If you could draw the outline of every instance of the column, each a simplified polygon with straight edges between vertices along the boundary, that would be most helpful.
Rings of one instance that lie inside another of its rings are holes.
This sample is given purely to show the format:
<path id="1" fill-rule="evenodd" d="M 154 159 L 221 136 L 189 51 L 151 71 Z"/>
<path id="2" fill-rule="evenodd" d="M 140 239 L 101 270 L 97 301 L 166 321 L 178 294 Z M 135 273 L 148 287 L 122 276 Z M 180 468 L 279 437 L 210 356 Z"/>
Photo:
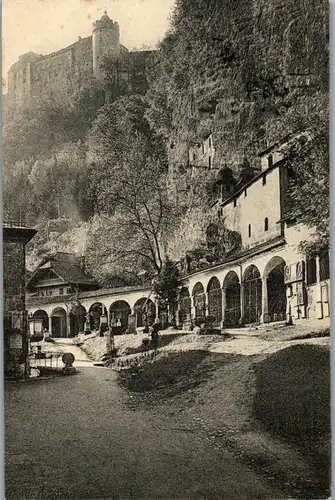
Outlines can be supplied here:
<path id="1" fill-rule="evenodd" d="M 191 299 L 191 316 L 190 318 L 191 322 L 191 326 L 194 326 L 195 317 L 196 317 L 194 301 L 194 296 L 192 296 Z"/>
<path id="2" fill-rule="evenodd" d="M 226 301 L 226 287 L 222 288 L 222 313 L 221 328 L 224 328 L 225 321 L 225 317 Z"/>
<path id="3" fill-rule="evenodd" d="M 293 324 L 292 309 L 292 305 L 293 291 L 292 286 L 293 285 L 289 284 L 287 285 L 286 286 L 286 322 L 288 325 L 292 325 Z"/>
<path id="4" fill-rule="evenodd" d="M 158 322 L 160 321 L 159 314 L 159 303 L 157 298 L 156 296 L 154 303 L 155 301 L 155 322 L 159 323 Z"/>
<path id="5" fill-rule="evenodd" d="M 208 317 L 209 307 L 208 293 L 206 291 L 204 294 L 205 301 L 204 299 L 204 306 L 205 318 Z"/>
<path id="6" fill-rule="evenodd" d="M 66 315 L 66 326 L 65 324 L 66 330 L 66 337 L 69 338 L 70 336 L 71 330 L 70 325 L 71 327 L 70 318 L 70 313 L 67 312 Z"/>
<path id="7" fill-rule="evenodd" d="M 270 322 L 270 316 L 268 310 L 268 292 L 267 281 L 267 277 L 263 277 L 262 280 L 262 313 L 260 319 L 261 323 L 265 323 Z"/>
<path id="8" fill-rule="evenodd" d="M 316 318 L 318 319 L 322 319 L 323 317 L 323 308 L 322 299 L 321 288 L 319 280 L 320 274 L 320 265 L 319 256 L 316 256 L 316 271 L 317 283 L 315 287 L 316 303 Z"/>
<path id="9" fill-rule="evenodd" d="M 245 296 L 244 285 L 243 281 L 241 281 L 240 288 L 240 309 L 241 313 L 239 321 L 239 325 L 242 326 L 244 326 L 245 316 Z"/>

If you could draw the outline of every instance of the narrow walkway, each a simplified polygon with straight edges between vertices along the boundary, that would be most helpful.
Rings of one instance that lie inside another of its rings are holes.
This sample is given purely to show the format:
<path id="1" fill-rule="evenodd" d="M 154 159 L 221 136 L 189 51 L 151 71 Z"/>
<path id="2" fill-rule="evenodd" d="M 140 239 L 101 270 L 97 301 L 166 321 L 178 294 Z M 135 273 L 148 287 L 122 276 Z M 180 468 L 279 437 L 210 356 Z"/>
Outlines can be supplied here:
<path id="1" fill-rule="evenodd" d="M 80 369 L 78 375 L 71 377 L 58 377 L 36 383 L 21 384 L 12 383 L 5 386 L 5 455 L 6 500 L 52 500 L 61 499 L 76 500 L 185 499 L 200 500 L 204 498 L 238 500 L 262 500 L 286 498 L 274 484 L 239 462 L 228 450 L 218 450 L 204 442 L 203 438 L 195 432 L 186 432 L 181 429 L 177 417 L 145 411 L 129 407 L 129 395 L 118 386 L 115 372 L 105 368 L 90 367 Z M 76 347 L 61 340 L 54 345 L 85 358 Z"/>
<path id="2" fill-rule="evenodd" d="M 81 367 L 88 367 L 93 366 L 94 363 L 79 346 L 74 345 L 71 338 L 54 338 L 54 343 L 48 342 L 44 342 L 42 346 L 42 351 L 57 352 L 62 352 L 66 353 L 69 352 L 73 354 L 75 358 L 74 367 L 78 368 Z"/>

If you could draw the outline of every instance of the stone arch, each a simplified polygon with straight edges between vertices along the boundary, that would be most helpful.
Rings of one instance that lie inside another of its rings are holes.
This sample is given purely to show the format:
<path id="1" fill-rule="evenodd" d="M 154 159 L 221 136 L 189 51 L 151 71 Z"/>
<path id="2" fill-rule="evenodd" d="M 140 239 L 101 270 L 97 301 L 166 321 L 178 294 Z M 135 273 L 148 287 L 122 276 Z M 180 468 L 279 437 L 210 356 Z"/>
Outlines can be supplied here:
<path id="1" fill-rule="evenodd" d="M 128 328 L 128 319 L 131 312 L 131 308 L 129 304 L 124 300 L 118 300 L 111 304 L 109 309 L 110 323 L 111 327 L 120 327 L 121 333 L 125 333 Z"/>
<path id="2" fill-rule="evenodd" d="M 225 307 L 224 318 L 225 326 L 231 327 L 235 327 L 239 325 L 241 317 L 241 300 L 240 281 L 238 276 L 236 272 L 230 271 L 226 276 L 223 283 L 223 292 L 225 295 Z"/>
<path id="3" fill-rule="evenodd" d="M 155 321 L 156 312 L 155 305 L 151 299 L 145 297 L 138 300 L 137 301 L 134 306 L 136 328 L 145 327 L 151 324 Z"/>
<path id="4" fill-rule="evenodd" d="M 195 310 L 195 321 L 198 322 L 204 321 L 204 320 L 206 316 L 206 297 L 204 288 L 201 282 L 197 282 L 194 287 L 192 292 L 193 302 Z"/>
<path id="5" fill-rule="evenodd" d="M 264 279 L 266 280 L 267 296 L 267 304 L 264 305 L 267 311 L 263 311 L 264 315 L 264 321 L 267 322 L 282 321 L 286 320 L 286 305 L 287 301 L 285 281 L 285 270 L 286 262 L 281 256 L 273 256 L 266 265 L 264 271 Z"/>
<path id="6" fill-rule="evenodd" d="M 180 291 L 178 300 L 179 304 L 179 325 L 180 323 L 182 329 L 190 328 L 191 324 L 191 311 L 192 303 L 190 295 L 189 290 L 187 287 L 183 287 Z"/>
<path id="7" fill-rule="evenodd" d="M 262 311 L 262 282 L 260 273 L 256 265 L 250 265 L 246 270 L 244 274 L 243 280 L 244 294 L 244 322 L 247 324 L 259 323 L 261 319 Z"/>
<path id="8" fill-rule="evenodd" d="M 42 325 L 42 331 L 47 330 L 49 330 L 50 325 L 49 324 L 49 317 L 46 311 L 41 309 L 37 310 L 33 313 L 33 319 L 41 320 L 42 322 L 41 327 Z"/>
<path id="9" fill-rule="evenodd" d="M 94 302 L 89 309 L 89 313 L 90 327 L 91 331 L 98 330 L 101 328 L 101 318 L 107 318 L 107 310 L 105 305 L 101 302 Z"/>
<path id="10" fill-rule="evenodd" d="M 52 312 L 50 316 L 51 320 L 51 336 L 57 338 L 64 338 L 68 337 L 69 333 L 67 327 L 67 321 L 66 312 L 64 308 L 60 307 L 56 307 Z"/>
<path id="11" fill-rule="evenodd" d="M 213 326 L 219 327 L 221 326 L 222 318 L 222 291 L 220 282 L 217 277 L 212 277 L 209 282 L 207 286 L 208 308 L 208 315 L 214 318 Z"/>

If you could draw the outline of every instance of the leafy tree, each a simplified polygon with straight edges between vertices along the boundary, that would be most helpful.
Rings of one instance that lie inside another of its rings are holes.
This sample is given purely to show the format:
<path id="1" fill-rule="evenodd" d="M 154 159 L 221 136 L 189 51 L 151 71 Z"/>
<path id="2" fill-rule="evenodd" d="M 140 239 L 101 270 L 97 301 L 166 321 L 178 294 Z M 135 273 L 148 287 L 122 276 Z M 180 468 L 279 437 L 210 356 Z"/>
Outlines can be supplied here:
<path id="1" fill-rule="evenodd" d="M 99 189 L 99 209 L 104 231 L 108 234 L 107 245 L 107 250 L 113 261 L 123 262 L 126 267 L 137 268 L 136 264 L 154 274 L 160 272 L 164 259 L 163 235 L 167 228 L 173 221 L 173 207 L 169 202 L 166 194 L 165 179 L 162 175 L 162 168 L 160 163 L 144 159 L 139 143 L 137 142 L 138 149 L 127 152 L 127 157 L 112 167 L 112 171 L 105 171 L 107 178 L 100 179 L 101 183 Z"/>
<path id="2" fill-rule="evenodd" d="M 164 147 L 160 139 L 153 134 L 145 117 L 146 103 L 141 96 L 133 96 L 129 98 L 123 98 L 116 102 L 103 108 L 93 125 L 89 140 L 89 157 L 91 164 L 91 175 L 92 195 L 100 222 L 100 227 L 96 227 L 95 236 L 100 242 L 97 260 L 108 259 L 104 262 L 109 263 L 108 274 L 114 273 L 119 276 L 121 268 L 129 276 L 135 277 L 143 268 L 148 270 L 149 277 L 160 273 L 164 260 L 163 235 L 174 220 L 172 205 L 167 198 L 165 177 L 167 168 Z"/>
<path id="3" fill-rule="evenodd" d="M 15 162 L 46 157 L 52 152 L 57 150 L 59 145 L 69 141 L 68 124 L 70 113 L 68 108 L 64 105 L 63 106 L 51 100 L 38 102 L 30 102 L 15 113 L 11 120 L 4 124 L 3 133 L 3 155 L 5 168 L 10 168 Z"/>
<path id="4" fill-rule="evenodd" d="M 161 304 L 167 306 L 168 306 L 170 314 L 170 320 L 173 324 L 176 322 L 176 309 L 178 294 L 178 289 L 182 283 L 180 277 L 180 273 L 178 267 L 176 263 L 167 258 L 162 267 L 160 274 L 154 279 L 153 284 L 153 290 L 158 298 L 161 299 Z"/>

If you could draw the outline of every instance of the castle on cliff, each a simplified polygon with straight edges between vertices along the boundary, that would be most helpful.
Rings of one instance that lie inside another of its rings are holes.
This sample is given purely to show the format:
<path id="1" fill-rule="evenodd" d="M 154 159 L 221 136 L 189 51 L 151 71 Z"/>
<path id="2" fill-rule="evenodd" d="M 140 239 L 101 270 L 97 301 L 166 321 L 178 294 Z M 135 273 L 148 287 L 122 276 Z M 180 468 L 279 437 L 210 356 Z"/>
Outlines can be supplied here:
<path id="1" fill-rule="evenodd" d="M 84 38 L 79 37 L 78 41 L 56 52 L 46 55 L 40 55 L 33 52 L 25 53 L 19 57 L 19 61 L 12 65 L 8 73 L 8 92 L 5 98 L 6 104 L 15 109 L 19 108 L 29 100 L 36 99 L 51 98 L 55 99 L 59 98 L 68 100 L 83 88 L 86 84 L 94 79 L 99 82 L 104 82 L 104 76 L 103 64 L 106 59 L 113 60 L 118 63 L 118 76 L 124 85 L 132 86 L 135 82 L 140 83 L 146 81 L 145 77 L 147 60 L 153 51 L 130 51 L 120 43 L 120 32 L 118 23 L 112 20 L 105 11 L 101 19 L 94 22 L 91 36 Z M 136 93 L 139 89 L 133 89 Z"/>

